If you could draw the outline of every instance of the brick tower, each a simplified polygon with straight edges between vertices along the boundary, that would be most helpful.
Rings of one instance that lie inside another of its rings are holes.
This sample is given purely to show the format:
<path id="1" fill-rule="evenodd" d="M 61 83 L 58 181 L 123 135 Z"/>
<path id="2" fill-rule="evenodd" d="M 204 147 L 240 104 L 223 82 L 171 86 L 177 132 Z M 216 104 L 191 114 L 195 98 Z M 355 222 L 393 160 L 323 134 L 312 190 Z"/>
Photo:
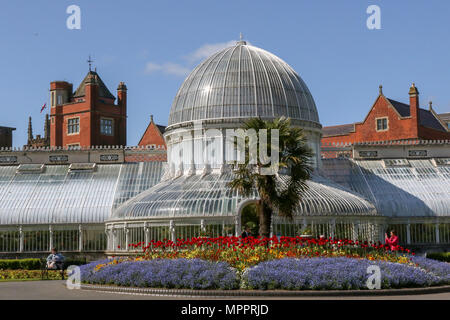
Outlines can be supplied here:
<path id="1" fill-rule="evenodd" d="M 65 81 L 57 81 L 51 82 L 50 86 L 51 98 L 50 145 L 64 147 L 79 146 L 84 147 L 110 145 L 126 145 L 126 130 L 127 86 L 121 81 L 117 90 L 117 104 L 115 104 L 115 98 L 108 89 L 96 71 L 89 70 L 89 72 L 78 87 L 76 91 L 72 92 L 73 88 L 72 84 Z"/>

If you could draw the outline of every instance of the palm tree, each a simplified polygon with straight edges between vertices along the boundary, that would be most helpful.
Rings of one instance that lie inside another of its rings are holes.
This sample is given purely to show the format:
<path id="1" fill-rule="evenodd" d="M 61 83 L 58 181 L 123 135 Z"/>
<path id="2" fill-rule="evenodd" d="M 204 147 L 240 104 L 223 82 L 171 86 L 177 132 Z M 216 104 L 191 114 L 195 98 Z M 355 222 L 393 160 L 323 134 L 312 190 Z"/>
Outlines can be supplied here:
<path id="1" fill-rule="evenodd" d="M 243 126 L 244 131 L 253 129 L 257 132 L 262 129 L 267 129 L 267 149 L 271 152 L 279 152 L 279 169 L 277 173 L 269 175 L 261 174 L 263 168 L 268 168 L 271 164 L 263 164 L 259 158 L 252 163 L 249 156 L 251 148 L 250 139 L 246 139 L 244 163 L 238 164 L 235 173 L 235 178 L 229 184 L 230 189 L 240 192 L 244 197 L 248 197 L 257 191 L 259 198 L 257 206 L 259 221 L 259 235 L 263 237 L 269 237 L 272 217 L 273 212 L 277 212 L 281 216 L 293 219 L 293 214 L 301 199 L 303 193 L 307 188 L 306 182 L 310 177 L 312 171 L 311 158 L 313 154 L 306 142 L 306 138 L 302 128 L 292 127 L 289 118 L 282 117 L 271 121 L 266 121 L 259 118 L 253 118 L 245 122 Z M 277 129 L 279 133 L 279 147 L 271 145 L 271 133 L 273 129 Z M 257 143 L 258 155 L 260 147 Z"/>

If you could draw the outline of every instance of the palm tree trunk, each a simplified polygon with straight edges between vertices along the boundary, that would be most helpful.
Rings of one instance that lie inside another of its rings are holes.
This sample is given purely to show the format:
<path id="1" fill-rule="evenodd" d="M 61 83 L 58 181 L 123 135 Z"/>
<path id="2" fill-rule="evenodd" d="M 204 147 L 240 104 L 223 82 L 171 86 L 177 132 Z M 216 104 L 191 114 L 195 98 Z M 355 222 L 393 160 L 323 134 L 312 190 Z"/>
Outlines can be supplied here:
<path id="1" fill-rule="evenodd" d="M 259 235 L 262 237 L 270 237 L 270 232 L 272 216 L 272 210 L 268 204 L 264 201 L 260 200 L 258 204 L 259 218 Z"/>

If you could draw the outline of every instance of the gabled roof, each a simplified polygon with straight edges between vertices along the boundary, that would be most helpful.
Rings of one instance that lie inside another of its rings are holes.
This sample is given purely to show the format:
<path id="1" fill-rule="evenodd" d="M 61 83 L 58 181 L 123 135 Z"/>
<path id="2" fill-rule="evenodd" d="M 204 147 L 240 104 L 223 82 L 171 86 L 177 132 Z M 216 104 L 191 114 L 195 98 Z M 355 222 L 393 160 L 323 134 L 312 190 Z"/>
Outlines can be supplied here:
<path id="1" fill-rule="evenodd" d="M 437 130 L 446 132 L 445 127 L 444 129 L 439 120 L 434 115 L 431 111 L 419 108 L 419 125 Z M 387 98 L 392 105 L 402 117 L 410 117 L 410 106 L 406 104 Z"/>
<path id="2" fill-rule="evenodd" d="M 164 134 L 166 129 L 166 126 L 156 124 L 156 125 L 158 128 L 161 134 Z"/>
<path id="3" fill-rule="evenodd" d="M 406 117 L 410 116 L 410 106 L 404 103 L 402 103 L 392 99 L 386 98 L 392 105 L 400 115 L 402 117 Z"/>
<path id="4" fill-rule="evenodd" d="M 108 98 L 108 99 L 112 99 L 114 100 L 115 98 L 109 90 L 101 79 L 99 75 L 94 71 L 89 71 L 88 73 L 79 86 L 73 95 L 75 97 L 80 97 L 85 96 L 85 88 L 86 84 L 89 80 L 90 77 L 93 76 L 98 86 L 99 91 L 99 97 Z"/>
<path id="5" fill-rule="evenodd" d="M 152 132 L 151 128 L 154 127 L 155 127 L 157 131 L 156 133 L 164 144 L 165 144 L 163 135 L 165 131 L 166 127 L 166 126 L 156 124 L 153 120 L 153 116 L 151 116 L 151 119 L 147 127 L 140 140 L 138 144 L 139 146 L 142 145 L 144 139 L 148 140 L 149 137 L 151 137 L 154 131 Z"/>
<path id="6" fill-rule="evenodd" d="M 346 124 L 342 125 L 328 126 L 322 128 L 322 131 L 323 137 L 331 136 L 344 135 L 345 135 L 351 132 L 354 132 L 355 129 L 354 124 Z"/>

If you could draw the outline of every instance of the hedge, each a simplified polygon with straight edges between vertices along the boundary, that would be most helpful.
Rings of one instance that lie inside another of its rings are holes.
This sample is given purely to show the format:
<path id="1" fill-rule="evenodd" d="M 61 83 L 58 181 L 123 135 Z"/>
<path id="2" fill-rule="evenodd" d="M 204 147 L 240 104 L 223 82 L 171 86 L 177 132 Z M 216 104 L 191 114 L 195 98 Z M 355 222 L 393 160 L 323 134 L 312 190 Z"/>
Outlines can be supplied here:
<path id="1" fill-rule="evenodd" d="M 29 258 L 31 259 L 10 259 L 0 260 L 0 269 L 5 270 L 20 270 L 18 269 L 27 270 L 36 270 L 40 269 L 41 264 L 41 260 L 39 259 Z"/>
<path id="2" fill-rule="evenodd" d="M 438 253 L 427 253 L 426 257 L 430 259 L 446 262 L 450 262 L 450 252 L 440 252 Z"/>
<path id="3" fill-rule="evenodd" d="M 41 267 L 42 259 L 32 258 L 27 259 L 0 259 L 0 270 L 39 270 Z M 86 259 L 71 259 L 69 258 L 65 260 L 65 265 L 82 265 L 87 263 Z"/>

